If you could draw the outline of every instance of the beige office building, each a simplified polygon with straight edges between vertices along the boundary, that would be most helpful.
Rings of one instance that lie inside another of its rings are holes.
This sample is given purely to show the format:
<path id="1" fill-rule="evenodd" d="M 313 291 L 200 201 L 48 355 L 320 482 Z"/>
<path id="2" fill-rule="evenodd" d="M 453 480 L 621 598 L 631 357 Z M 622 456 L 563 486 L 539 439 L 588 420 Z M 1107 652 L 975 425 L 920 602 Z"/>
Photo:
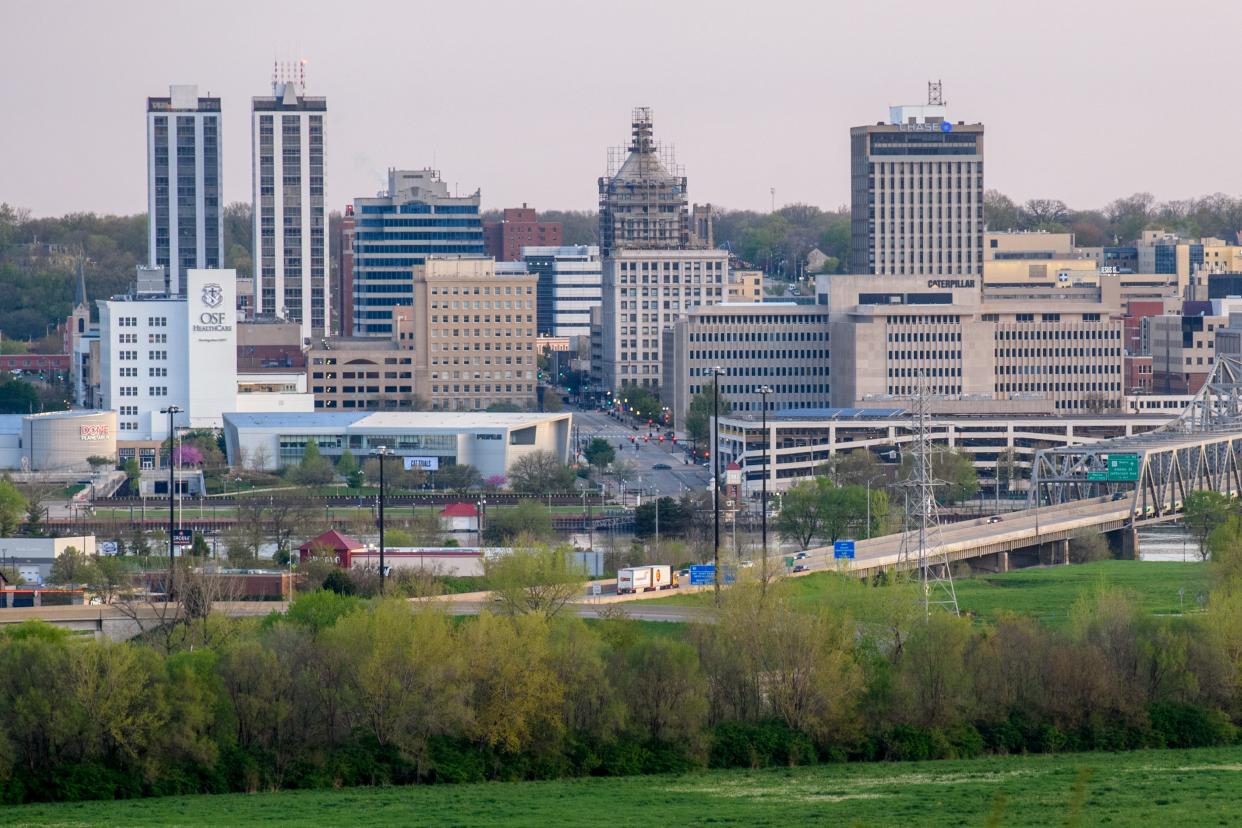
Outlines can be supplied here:
<path id="1" fill-rule="evenodd" d="M 993 408 L 998 400 L 1024 404 L 1043 399 L 1054 410 L 1067 413 L 1115 410 L 1121 406 L 1124 390 L 1121 309 L 1101 302 L 1058 298 L 982 299 L 977 279 L 966 277 L 945 278 L 841 276 L 819 276 L 816 299 L 830 311 L 832 403 L 839 408 L 911 398 L 921 388 L 931 395 L 981 403 Z"/>
<path id="2" fill-rule="evenodd" d="M 682 429 L 692 396 L 711 388 L 713 367 L 721 367 L 725 371 L 720 380 L 720 393 L 731 403 L 732 411 L 741 414 L 762 412 L 761 386 L 772 388 L 767 399 L 769 411 L 809 411 L 830 405 L 829 314 L 823 306 L 771 302 L 767 303 L 734 303 L 700 307 L 690 311 L 664 334 L 665 394 L 673 413 L 675 428 Z"/>
<path id="3" fill-rule="evenodd" d="M 537 275 L 525 273 L 497 273 L 493 258 L 466 256 L 449 258 L 429 257 L 424 265 L 414 266 L 414 322 L 412 340 L 415 353 L 415 384 L 433 410 L 480 411 L 495 403 L 506 402 L 528 409 L 536 403 L 536 295 Z"/>
<path id="4" fill-rule="evenodd" d="M 603 264 L 603 298 L 601 320 L 601 363 L 598 375 L 604 390 L 616 390 L 628 384 L 657 389 L 662 385 L 663 333 L 695 307 L 724 303 L 729 279 L 728 251 L 711 249 L 656 250 L 618 249 Z"/>

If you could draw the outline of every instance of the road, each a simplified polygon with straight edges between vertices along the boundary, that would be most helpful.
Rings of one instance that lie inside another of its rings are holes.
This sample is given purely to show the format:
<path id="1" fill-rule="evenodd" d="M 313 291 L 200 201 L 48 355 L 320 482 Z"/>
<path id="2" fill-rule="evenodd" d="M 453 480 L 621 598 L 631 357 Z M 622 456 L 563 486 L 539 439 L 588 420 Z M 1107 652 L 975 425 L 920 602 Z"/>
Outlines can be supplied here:
<path id="1" fill-rule="evenodd" d="M 949 551 L 1009 539 L 1028 543 L 1031 539 L 1065 531 L 1090 531 L 1095 523 L 1125 519 L 1132 507 L 1130 500 L 1114 501 L 1102 497 L 1059 506 L 1049 506 L 1007 514 L 999 522 L 989 523 L 987 518 L 969 520 L 943 526 L 939 531 L 938 544 Z M 856 556 L 850 568 L 861 569 L 896 564 L 901 553 L 901 533 L 868 540 L 859 540 L 856 544 Z M 808 550 L 808 559 L 798 562 L 809 566 L 810 570 L 837 569 L 842 562 L 834 560 L 832 546 Z"/>
<path id="2" fill-rule="evenodd" d="M 676 496 L 687 490 L 707 491 L 712 475 L 709 469 L 686 462 L 685 453 L 669 441 L 661 443 L 654 437 L 647 443 L 643 439 L 649 432 L 645 426 L 635 431 L 630 424 L 593 410 L 585 411 L 575 409 L 572 413 L 580 437 L 585 441 L 598 437 L 608 440 L 617 451 L 618 459 L 634 462 L 638 468 L 634 480 L 626 480 L 628 488 L 655 490 L 661 495 Z M 652 467 L 659 464 L 668 465 L 669 469 L 660 471 Z M 653 428 L 650 433 L 659 434 L 664 431 Z M 639 438 L 633 445 L 629 439 L 635 436 Z"/>

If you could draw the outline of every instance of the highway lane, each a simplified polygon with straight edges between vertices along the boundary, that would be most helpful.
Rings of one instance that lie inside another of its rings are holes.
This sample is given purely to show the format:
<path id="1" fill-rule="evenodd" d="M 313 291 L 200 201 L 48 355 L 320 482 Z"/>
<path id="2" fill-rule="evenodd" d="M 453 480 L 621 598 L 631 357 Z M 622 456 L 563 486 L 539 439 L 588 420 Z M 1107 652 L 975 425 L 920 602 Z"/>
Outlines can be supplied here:
<path id="1" fill-rule="evenodd" d="M 1126 519 L 1132 507 L 1130 500 L 1113 501 L 1109 498 L 1097 498 L 1059 506 L 1049 506 L 1006 514 L 999 522 L 989 523 L 987 517 L 945 525 L 939 529 L 939 545 L 950 551 L 975 545 L 982 541 L 1035 539 L 1056 532 L 1079 528 L 1076 524 L 1083 523 L 1083 529 L 1090 523 Z M 869 540 L 857 540 L 856 556 L 849 568 L 860 569 L 897 564 L 900 553 L 902 534 L 898 533 Z M 834 560 L 832 546 L 826 546 L 808 550 L 808 557 L 804 562 L 811 570 L 836 569 L 846 562 Z"/>

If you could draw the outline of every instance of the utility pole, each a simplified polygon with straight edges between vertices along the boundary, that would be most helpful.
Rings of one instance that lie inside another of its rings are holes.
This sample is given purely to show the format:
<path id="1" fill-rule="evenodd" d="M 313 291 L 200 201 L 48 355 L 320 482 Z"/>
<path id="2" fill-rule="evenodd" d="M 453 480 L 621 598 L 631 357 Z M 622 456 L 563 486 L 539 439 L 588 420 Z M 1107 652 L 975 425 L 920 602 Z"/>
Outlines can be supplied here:
<path id="1" fill-rule="evenodd" d="M 770 386 L 764 385 L 758 389 L 761 396 L 763 455 L 763 469 L 761 505 L 762 571 L 763 587 L 766 591 L 768 575 L 768 494 L 769 456 L 771 445 L 767 422 L 767 397 L 773 390 Z M 754 531 L 752 522 L 750 531 Z"/>
<path id="2" fill-rule="evenodd" d="M 169 470 L 168 489 L 168 539 L 169 571 L 167 589 L 167 597 L 171 600 L 173 591 L 175 568 L 175 545 L 174 540 L 175 518 L 174 494 L 175 488 L 175 469 L 172 455 L 173 445 L 174 416 L 182 410 L 179 406 L 171 405 L 159 412 L 168 415 L 169 453 L 168 461 Z"/>
<path id="3" fill-rule="evenodd" d="M 713 497 L 714 539 L 713 557 L 714 567 L 713 574 L 715 601 L 718 606 L 720 602 L 721 572 L 720 567 L 720 499 L 722 494 L 720 483 L 719 417 L 719 378 L 726 373 L 724 367 L 716 366 L 711 369 L 713 380 L 713 436 L 712 443 Z"/>
<path id="4" fill-rule="evenodd" d="M 385 527 L 384 523 L 385 499 L 385 473 L 384 469 L 387 452 L 387 446 L 380 446 L 372 453 L 378 457 L 379 467 L 379 477 L 380 483 L 378 505 L 379 553 L 380 592 L 382 596 L 385 591 L 386 572 L 385 559 Z"/>

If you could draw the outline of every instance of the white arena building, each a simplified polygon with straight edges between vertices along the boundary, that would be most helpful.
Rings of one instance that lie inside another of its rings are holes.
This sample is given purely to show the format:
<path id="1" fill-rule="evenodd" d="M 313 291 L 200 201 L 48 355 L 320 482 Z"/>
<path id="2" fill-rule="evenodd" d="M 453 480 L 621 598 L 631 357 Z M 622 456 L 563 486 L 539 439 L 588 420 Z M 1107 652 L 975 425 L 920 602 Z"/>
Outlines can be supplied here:
<path id="1" fill-rule="evenodd" d="M 346 448 L 361 462 L 383 445 L 389 453 L 431 472 L 450 464 L 467 464 L 476 467 L 484 478 L 505 473 L 518 458 L 537 451 L 553 451 L 566 463 L 571 459 L 571 413 L 369 412 L 285 412 L 279 413 L 225 413 L 223 419 L 229 465 L 273 470 L 300 463 L 307 442 L 314 439 L 323 455 L 335 461 Z"/>

